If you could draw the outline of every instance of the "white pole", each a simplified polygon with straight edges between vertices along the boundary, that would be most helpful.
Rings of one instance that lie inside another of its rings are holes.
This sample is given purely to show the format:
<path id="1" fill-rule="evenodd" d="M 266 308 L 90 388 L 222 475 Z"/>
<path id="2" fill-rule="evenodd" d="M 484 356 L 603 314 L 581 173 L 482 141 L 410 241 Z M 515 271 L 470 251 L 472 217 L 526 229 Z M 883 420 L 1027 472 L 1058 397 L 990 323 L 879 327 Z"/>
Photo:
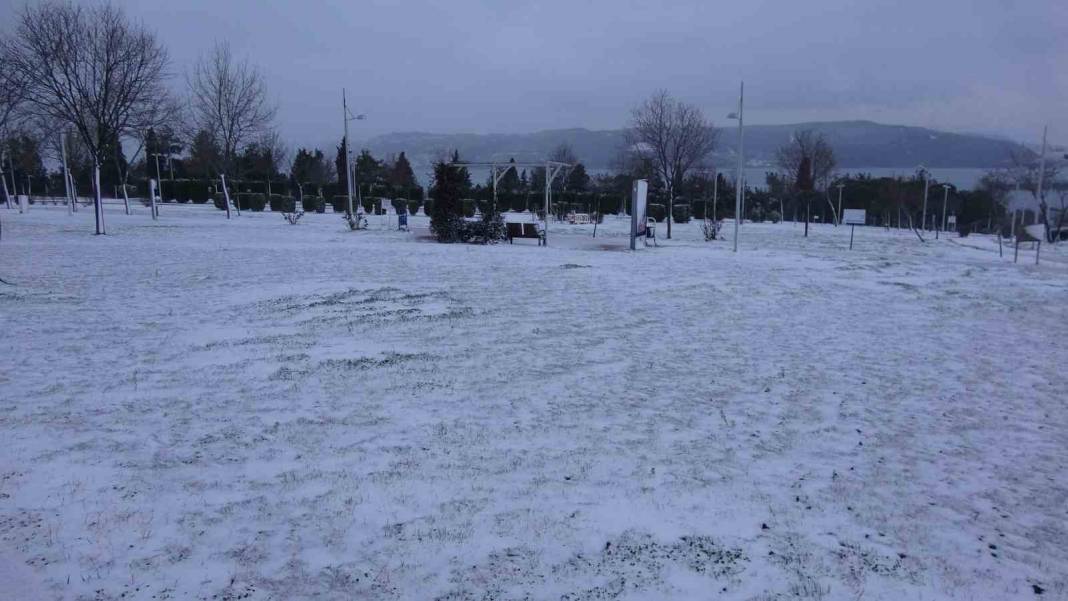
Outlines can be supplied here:
<path id="1" fill-rule="evenodd" d="M 100 186 L 100 168 L 98 160 L 94 160 L 94 170 L 93 174 L 94 192 L 94 201 L 96 228 L 96 235 L 105 235 L 105 228 L 102 201 L 102 192 Z"/>
<path id="2" fill-rule="evenodd" d="M 743 187 L 744 178 L 743 174 L 744 164 L 744 135 L 743 131 L 744 89 L 744 80 L 740 87 L 739 107 L 738 118 L 738 173 L 736 181 L 736 208 L 734 228 L 733 252 L 737 252 L 738 248 L 739 224 L 741 219 Z"/>
<path id="3" fill-rule="evenodd" d="M 1045 157 L 1047 145 L 1047 135 L 1048 125 L 1043 128 L 1043 138 L 1042 149 L 1040 157 L 1040 161 L 1039 174 L 1036 193 L 1038 202 L 1040 203 L 1040 211 L 1042 211 L 1044 175 L 1045 171 Z M 1037 254 L 1036 256 L 1036 264 L 1037 262 Z"/>
<path id="4" fill-rule="evenodd" d="M 547 247 L 547 239 L 549 219 L 550 199 L 550 166 L 549 162 L 546 162 L 545 173 L 545 197 L 544 201 L 545 207 L 544 224 L 543 235 L 545 244 Z M 632 213 L 633 211 L 633 205 L 632 207 Z"/>
<path id="5" fill-rule="evenodd" d="M 10 191 L 8 190 L 6 175 L 3 169 L 3 155 L 4 154 L 0 153 L 0 181 L 2 181 L 5 200 L 6 206 L 9 210 L 12 208 Z"/>
<path id="6" fill-rule="evenodd" d="M 947 210 L 949 184 L 943 184 L 944 191 L 944 195 L 942 217 L 941 229 L 944 230 L 946 229 Z M 938 237 L 936 233 L 936 239 Z"/>
<path id="7" fill-rule="evenodd" d="M 160 167 L 159 160 L 159 155 L 158 151 L 155 155 L 155 161 L 157 173 L 157 178 L 156 178 L 159 195 L 161 201 L 163 200 L 162 191 L 162 183 Z"/>
<path id="8" fill-rule="evenodd" d="M 714 182 L 713 198 L 712 217 L 713 222 L 717 221 L 716 220 L 716 206 L 718 203 L 718 171 L 715 167 L 713 170 Z M 706 217 L 708 212 L 706 206 Z"/>
<path id="9" fill-rule="evenodd" d="M 156 201 L 156 189 L 157 185 L 156 180 L 150 179 L 149 182 L 149 186 L 151 209 L 152 219 L 157 221 L 158 215 Z"/>
<path id="10" fill-rule="evenodd" d="M 844 184 L 840 183 L 837 186 L 839 190 L 838 200 L 837 213 L 836 217 L 837 225 L 841 225 L 842 203 L 842 195 Z"/>
<path id="11" fill-rule="evenodd" d="M 61 153 L 62 157 L 65 189 L 65 193 L 68 204 L 68 211 L 71 215 L 74 210 L 72 201 L 71 200 L 71 190 L 69 177 L 69 170 L 67 160 L 67 156 L 65 138 L 65 134 L 61 132 L 60 135 Z"/>
<path id="12" fill-rule="evenodd" d="M 220 174 L 221 180 L 221 186 L 223 190 L 225 209 L 226 209 L 227 219 L 231 219 L 231 214 L 230 199 L 226 185 L 225 174 Z"/>
<path id="13" fill-rule="evenodd" d="M 927 231 L 927 224 L 926 220 L 928 200 L 929 178 L 929 172 L 924 168 L 925 183 L 923 204 L 921 225 L 922 231 Z"/>
<path id="14" fill-rule="evenodd" d="M 348 125 L 349 119 L 347 108 L 346 90 L 343 87 L 343 109 L 344 131 L 344 144 L 346 171 L 347 203 L 347 212 L 350 217 L 354 215 L 353 208 L 353 196 L 352 194 L 353 180 L 351 164 L 351 149 L 349 143 Z"/>

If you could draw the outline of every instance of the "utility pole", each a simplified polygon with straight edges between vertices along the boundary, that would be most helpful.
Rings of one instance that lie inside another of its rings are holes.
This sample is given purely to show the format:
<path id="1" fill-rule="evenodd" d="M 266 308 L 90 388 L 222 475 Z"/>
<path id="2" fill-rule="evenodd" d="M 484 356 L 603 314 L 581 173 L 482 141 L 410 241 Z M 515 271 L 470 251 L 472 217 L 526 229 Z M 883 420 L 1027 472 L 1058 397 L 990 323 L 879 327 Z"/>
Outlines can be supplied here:
<path id="1" fill-rule="evenodd" d="M 160 153 L 157 152 L 153 153 L 157 174 L 156 182 L 157 180 L 157 188 L 161 202 L 163 198 L 162 191 L 162 183 L 160 167 L 159 158 L 159 154 Z"/>
<path id="2" fill-rule="evenodd" d="M 346 174 L 347 204 L 347 213 L 350 217 L 354 215 L 353 209 L 352 186 L 351 151 L 349 145 L 349 135 L 348 131 L 349 115 L 347 108 L 346 90 L 343 87 L 343 108 L 344 130 L 344 143 Z"/>
<path id="3" fill-rule="evenodd" d="M 739 224 L 741 219 L 743 189 L 744 183 L 744 129 L 743 115 L 744 105 L 744 80 L 740 86 L 740 92 L 738 110 L 736 117 L 738 121 L 738 162 L 736 184 L 736 199 L 733 249 L 733 253 L 738 251 Z"/>
<path id="4" fill-rule="evenodd" d="M 1043 189 L 1045 169 L 1045 157 L 1047 146 L 1047 137 L 1048 125 L 1043 128 L 1043 138 L 1042 149 L 1040 157 L 1039 175 L 1037 185 L 1037 189 L 1036 193 L 1039 204 L 1039 209 L 1043 214 L 1044 223 L 1048 216 L 1045 215 L 1043 204 Z M 1036 256 L 1036 263 L 1037 261 L 1037 254 Z"/>

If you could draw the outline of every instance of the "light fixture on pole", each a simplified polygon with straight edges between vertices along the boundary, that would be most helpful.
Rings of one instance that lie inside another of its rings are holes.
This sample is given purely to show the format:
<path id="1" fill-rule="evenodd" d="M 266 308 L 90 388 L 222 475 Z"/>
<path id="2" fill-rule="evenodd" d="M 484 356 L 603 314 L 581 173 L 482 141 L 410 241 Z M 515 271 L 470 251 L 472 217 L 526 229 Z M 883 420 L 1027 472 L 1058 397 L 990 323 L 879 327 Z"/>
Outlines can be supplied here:
<path id="1" fill-rule="evenodd" d="M 738 251 L 739 224 L 741 219 L 741 211 L 744 180 L 744 123 L 743 119 L 744 97 L 744 80 L 740 85 L 740 93 L 737 113 L 731 112 L 727 118 L 738 120 L 738 160 L 736 184 L 736 201 L 733 246 L 733 253 Z"/>
<path id="2" fill-rule="evenodd" d="M 344 135 L 343 144 L 345 149 L 347 196 L 347 214 L 351 217 L 355 215 L 353 208 L 353 196 L 352 189 L 355 183 L 355 179 L 352 158 L 348 129 L 348 122 L 355 120 L 366 120 L 365 114 L 353 115 L 348 111 L 347 106 L 346 92 L 343 87 L 343 103 Z"/>

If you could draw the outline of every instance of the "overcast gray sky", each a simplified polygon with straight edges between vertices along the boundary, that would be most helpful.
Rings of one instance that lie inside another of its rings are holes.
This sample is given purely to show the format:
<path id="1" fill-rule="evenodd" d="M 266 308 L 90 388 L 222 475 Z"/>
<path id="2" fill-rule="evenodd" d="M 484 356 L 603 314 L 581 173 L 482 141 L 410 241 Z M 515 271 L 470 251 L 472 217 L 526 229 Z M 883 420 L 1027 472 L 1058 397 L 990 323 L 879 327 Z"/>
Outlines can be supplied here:
<path id="1" fill-rule="evenodd" d="M 346 86 L 353 109 L 369 115 L 352 134 L 358 139 L 389 131 L 518 132 L 569 127 L 614 128 L 624 125 L 633 106 L 658 87 L 699 106 L 720 126 L 736 101 L 738 81 L 745 78 L 747 123 L 784 123 L 805 120 L 867 119 L 962 131 L 998 133 L 1029 142 L 1037 140 L 1046 121 L 1055 133 L 1068 133 L 1068 0 L 941 0 L 681 1 L 490 1 L 410 2 L 377 0 L 343 1 L 119 0 L 131 15 L 154 27 L 171 53 L 176 88 L 184 90 L 182 74 L 216 39 L 228 39 L 236 53 L 250 57 L 260 67 L 279 106 L 278 126 L 290 145 L 326 145 L 340 137 L 340 89 Z M 0 8 L 0 17 L 9 20 L 16 9 L 14 1 Z"/>

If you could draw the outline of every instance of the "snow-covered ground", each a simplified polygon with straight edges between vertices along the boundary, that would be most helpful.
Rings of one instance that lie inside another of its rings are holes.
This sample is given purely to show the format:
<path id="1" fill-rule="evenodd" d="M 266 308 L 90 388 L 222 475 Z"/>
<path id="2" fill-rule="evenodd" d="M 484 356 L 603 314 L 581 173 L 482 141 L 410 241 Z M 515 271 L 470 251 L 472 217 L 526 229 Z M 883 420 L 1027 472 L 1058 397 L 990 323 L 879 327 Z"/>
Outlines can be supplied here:
<path id="1" fill-rule="evenodd" d="M 92 213 L 34 206 L 27 214 L 1 210 L 0 276 L 16 286 L 0 286 L 0 599 L 1003 599 L 1068 597 L 1068 249 L 1043 249 L 1040 266 L 1031 251 L 999 258 L 994 240 L 976 236 L 920 243 L 912 233 L 858 227 L 854 251 L 847 251 L 849 229 L 817 225 L 806 240 L 799 224 L 745 224 L 739 254 L 725 241 L 704 243 L 697 223 L 675 227 L 675 239 L 638 253 L 625 251 L 628 222 L 609 218 L 593 240 L 591 226 L 553 227 L 548 249 L 529 241 L 490 246 L 438 245 L 413 235 L 379 229 L 350 233 L 336 215 L 309 215 L 292 227 L 274 213 L 246 214 L 229 222 L 213 207 L 163 207 L 161 221 L 108 209 L 108 237 L 92 236 Z"/>

